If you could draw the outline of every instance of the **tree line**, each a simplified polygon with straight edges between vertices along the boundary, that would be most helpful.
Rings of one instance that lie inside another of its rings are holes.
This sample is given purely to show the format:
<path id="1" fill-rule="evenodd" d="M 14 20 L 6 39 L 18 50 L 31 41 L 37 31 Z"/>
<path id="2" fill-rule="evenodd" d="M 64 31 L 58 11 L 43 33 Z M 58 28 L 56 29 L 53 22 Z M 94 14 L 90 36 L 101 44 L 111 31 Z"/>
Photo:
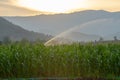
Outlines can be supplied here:
<path id="1" fill-rule="evenodd" d="M 10 37 L 7 36 L 3 38 L 4 39 L 0 41 L 0 44 L 4 44 L 17 43 L 21 42 L 22 43 L 29 43 L 27 42 L 32 43 L 38 42 L 41 43 L 45 43 L 46 41 L 47 40 L 36 39 L 35 41 L 31 41 L 26 38 L 21 38 L 23 39 L 16 41 L 18 40 L 15 41 L 10 38 Z"/>

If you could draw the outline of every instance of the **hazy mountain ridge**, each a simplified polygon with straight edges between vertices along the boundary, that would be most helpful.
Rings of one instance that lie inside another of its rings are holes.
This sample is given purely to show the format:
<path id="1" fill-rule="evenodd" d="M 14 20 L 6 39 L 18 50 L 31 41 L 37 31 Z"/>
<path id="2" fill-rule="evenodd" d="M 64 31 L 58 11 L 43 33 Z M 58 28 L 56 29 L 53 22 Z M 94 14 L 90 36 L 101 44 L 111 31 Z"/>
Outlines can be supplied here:
<path id="1" fill-rule="evenodd" d="M 28 39 L 30 41 L 34 41 L 38 39 L 43 40 L 48 40 L 52 37 L 50 36 L 48 36 L 44 34 L 40 33 L 32 32 L 33 31 L 28 31 L 24 29 L 19 26 L 15 25 L 12 23 L 8 21 L 1 17 L 0 18 L 0 41 L 2 41 L 5 37 L 9 37 L 11 40 L 15 41 L 19 41 L 23 39 Z"/>
<path id="2" fill-rule="evenodd" d="M 40 32 L 48 34 L 58 35 L 58 34 L 66 32 L 67 30 L 68 33 L 65 35 L 63 35 L 56 40 L 53 39 L 52 43 L 54 42 L 58 43 L 59 42 L 60 44 L 66 42 L 72 42 L 67 40 L 70 39 L 68 40 L 81 41 L 93 41 L 97 40 L 98 41 L 102 36 L 103 40 L 114 40 L 114 36 L 116 36 L 118 40 L 119 38 L 120 40 L 120 12 L 109 12 L 102 10 L 85 10 L 87 11 L 82 11 L 69 14 L 65 14 L 47 15 L 41 15 L 25 17 L 4 17 L 8 20 L 16 24 L 20 25 L 24 28 L 30 30 L 37 31 L 35 32 Z M 62 39 L 65 38 L 62 42 L 61 38 Z M 68 32 L 70 30 L 72 31 L 70 32 Z M 77 32 L 79 33 L 74 33 Z"/>
<path id="3" fill-rule="evenodd" d="M 104 19 L 111 19 L 120 20 L 119 18 L 120 14 L 120 12 L 109 12 L 101 10 L 85 10 L 87 11 L 82 11 L 74 13 L 68 14 L 64 14 L 48 15 L 39 15 L 35 16 L 23 17 L 4 17 L 8 20 L 16 24 L 21 26 L 26 29 L 31 30 L 38 32 L 46 33 L 49 34 L 56 35 L 71 28 L 79 25 L 84 24 L 91 21 L 95 20 Z"/>

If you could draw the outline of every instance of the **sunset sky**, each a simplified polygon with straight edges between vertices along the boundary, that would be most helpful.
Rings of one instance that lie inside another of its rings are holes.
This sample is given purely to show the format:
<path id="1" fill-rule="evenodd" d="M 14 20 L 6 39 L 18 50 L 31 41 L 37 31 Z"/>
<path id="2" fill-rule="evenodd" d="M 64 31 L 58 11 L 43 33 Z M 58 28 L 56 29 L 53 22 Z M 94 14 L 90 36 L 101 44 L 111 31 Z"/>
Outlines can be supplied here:
<path id="1" fill-rule="evenodd" d="M 115 11 L 120 11 L 120 0 L 0 0 L 0 16 L 26 16 L 30 15 L 45 14 L 49 14 L 64 13 L 69 13 L 77 11 L 86 10 L 105 10 L 114 12 Z"/>

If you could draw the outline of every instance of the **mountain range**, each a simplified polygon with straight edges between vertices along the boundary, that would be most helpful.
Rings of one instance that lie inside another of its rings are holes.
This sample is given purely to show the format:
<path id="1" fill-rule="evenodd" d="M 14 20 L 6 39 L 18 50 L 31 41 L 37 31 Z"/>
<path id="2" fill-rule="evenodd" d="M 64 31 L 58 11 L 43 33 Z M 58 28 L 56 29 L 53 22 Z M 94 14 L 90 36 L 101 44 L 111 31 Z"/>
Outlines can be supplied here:
<path id="1" fill-rule="evenodd" d="M 109 18 L 110 19 L 120 20 L 120 12 L 109 12 L 102 10 L 85 10 L 87 11 L 82 11 L 69 14 L 64 14 L 48 15 L 40 15 L 25 17 L 4 17 L 8 20 L 14 23 L 15 24 L 16 24 L 23 27 L 24 28 L 29 30 L 33 30 L 34 31 L 43 33 L 48 34 L 54 35 L 54 36 L 59 34 L 62 33 L 62 32 L 74 27 L 79 26 L 86 23 L 93 21 L 98 21 L 103 19 L 107 19 L 108 21 L 109 22 Z M 108 29 L 109 26 L 112 26 L 108 24 L 110 23 L 107 23 L 106 23 L 103 21 L 105 25 L 104 24 L 104 29 Z M 99 22 L 95 23 L 93 23 L 97 29 L 98 26 L 99 28 Z M 113 27 L 116 24 L 112 24 Z"/>
<path id="2" fill-rule="evenodd" d="M 26 39 L 30 41 L 34 41 L 38 39 L 41 40 L 45 40 L 46 41 L 50 39 L 52 37 L 44 34 L 31 31 L 26 30 L 22 28 L 21 27 L 14 24 L 8 21 L 1 17 L 0 18 L 0 41 L 3 41 L 4 39 L 4 38 L 8 37 L 13 41 L 19 41 L 23 39 Z"/>
<path id="3" fill-rule="evenodd" d="M 20 17 L 3 17 L 13 23 L 22 27 L 25 29 L 32 31 L 39 32 L 52 35 L 55 36 L 59 35 L 63 33 L 65 33 L 67 34 L 61 37 L 64 37 L 69 38 L 73 40 L 81 41 L 85 40 L 83 41 L 95 40 L 103 36 L 104 40 L 113 40 L 115 35 L 118 38 L 116 39 L 120 39 L 120 12 L 109 12 L 102 10 L 85 10 L 87 11 L 82 11 L 69 14 L 65 14 L 47 15 L 38 15 L 34 16 Z"/>

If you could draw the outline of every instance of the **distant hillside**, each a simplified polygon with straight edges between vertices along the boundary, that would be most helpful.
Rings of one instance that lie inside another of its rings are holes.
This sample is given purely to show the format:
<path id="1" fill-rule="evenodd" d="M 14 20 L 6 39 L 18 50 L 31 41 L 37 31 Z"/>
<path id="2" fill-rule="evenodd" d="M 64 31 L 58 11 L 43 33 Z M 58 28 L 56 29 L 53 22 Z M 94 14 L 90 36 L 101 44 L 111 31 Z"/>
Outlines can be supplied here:
<path id="1" fill-rule="evenodd" d="M 82 42 L 93 41 L 97 40 L 97 42 L 100 38 L 100 36 L 96 35 L 84 34 L 85 33 L 76 32 L 73 32 L 69 33 L 65 36 L 63 36 L 67 38 L 67 36 L 69 40 L 70 39 L 74 41 L 78 41 Z"/>
<path id="2" fill-rule="evenodd" d="M 106 30 L 111 26 L 113 27 L 117 25 L 117 27 L 119 26 L 117 22 L 117 24 L 113 23 L 116 21 L 110 22 L 113 24 L 111 25 L 109 21 L 111 21 L 108 19 L 119 20 L 120 20 L 120 12 L 109 12 L 102 10 L 85 10 L 87 11 L 82 11 L 69 14 L 64 14 L 48 15 L 39 15 L 35 16 L 23 17 L 4 17 L 7 19 L 10 21 L 11 21 L 16 24 L 21 26 L 26 29 L 30 30 L 34 30 L 35 31 L 49 34 L 56 35 L 62 32 L 79 25 L 79 26 L 83 24 L 85 24 L 92 21 L 97 21 L 91 24 L 95 25 L 91 28 L 91 30 L 96 31 L 92 28 L 96 27 L 96 28 L 100 27 L 100 25 L 104 26 L 105 31 Z M 98 21 L 103 19 L 105 19 L 108 21 L 103 20 L 102 22 Z M 108 31 L 109 34 L 111 32 L 109 31 Z M 104 24 L 101 23 L 103 22 Z M 88 24 L 87 26 L 89 26 Z M 107 35 L 107 31 L 106 33 Z"/>
<path id="3" fill-rule="evenodd" d="M 114 38 L 114 36 L 120 37 L 120 19 L 100 19 L 96 20 L 90 21 L 84 24 L 80 25 L 79 25 L 72 31 L 74 31 L 78 32 L 76 31 L 90 35 L 92 34 L 93 35 L 98 35 L 102 37 L 106 40 L 110 40 L 108 39 L 113 40 Z M 110 38 L 106 37 L 108 36 L 112 38 Z"/>
<path id="4" fill-rule="evenodd" d="M 29 31 L 26 30 L 16 25 L 15 25 L 1 17 L 0 18 L 0 41 L 2 41 L 5 37 L 9 37 L 11 40 L 15 41 L 19 41 L 23 39 L 26 39 L 30 41 L 34 41 L 38 39 L 42 40 L 46 40 L 45 41 L 50 39 L 51 37 L 52 36 L 48 36 L 41 33 L 37 33 Z"/>

